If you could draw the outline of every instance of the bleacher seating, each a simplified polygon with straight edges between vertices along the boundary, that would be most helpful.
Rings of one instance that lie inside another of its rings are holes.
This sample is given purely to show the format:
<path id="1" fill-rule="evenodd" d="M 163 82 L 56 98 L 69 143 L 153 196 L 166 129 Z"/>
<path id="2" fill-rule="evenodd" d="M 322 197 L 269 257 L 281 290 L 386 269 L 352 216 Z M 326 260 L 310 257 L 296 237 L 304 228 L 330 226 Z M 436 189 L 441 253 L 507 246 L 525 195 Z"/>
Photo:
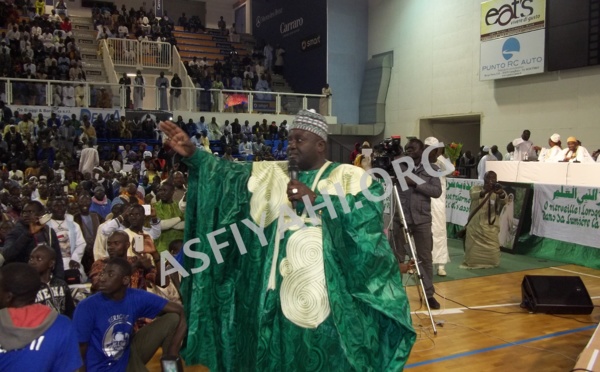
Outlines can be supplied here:
<path id="1" fill-rule="evenodd" d="M 249 54 L 243 43 L 233 43 L 229 41 L 227 37 L 220 34 L 220 31 L 207 29 L 206 33 L 195 33 L 183 31 L 183 27 L 179 26 L 175 26 L 173 33 L 177 41 L 177 45 L 180 55 L 184 61 L 190 61 L 196 56 L 200 61 L 204 56 L 211 65 L 217 59 L 222 60 L 224 56 L 229 55 L 232 50 L 236 51 L 241 58 Z"/>

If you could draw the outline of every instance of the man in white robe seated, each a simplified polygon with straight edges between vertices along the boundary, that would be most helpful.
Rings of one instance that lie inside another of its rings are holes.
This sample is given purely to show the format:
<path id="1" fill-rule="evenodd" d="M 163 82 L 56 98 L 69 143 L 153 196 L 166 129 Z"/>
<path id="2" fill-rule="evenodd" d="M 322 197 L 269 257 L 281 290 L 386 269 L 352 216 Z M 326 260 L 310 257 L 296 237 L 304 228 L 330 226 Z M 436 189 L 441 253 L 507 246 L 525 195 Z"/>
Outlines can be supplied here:
<path id="1" fill-rule="evenodd" d="M 557 162 L 563 159 L 558 156 L 562 150 L 562 146 L 560 134 L 555 133 L 549 138 L 548 142 L 549 148 L 542 148 L 539 155 L 538 160 L 540 162 Z"/>
<path id="2" fill-rule="evenodd" d="M 593 159 L 585 147 L 581 146 L 579 142 L 576 137 L 572 136 L 567 139 L 567 143 L 568 147 L 562 150 L 558 156 L 560 162 L 572 162 L 576 163 L 593 162 Z"/>

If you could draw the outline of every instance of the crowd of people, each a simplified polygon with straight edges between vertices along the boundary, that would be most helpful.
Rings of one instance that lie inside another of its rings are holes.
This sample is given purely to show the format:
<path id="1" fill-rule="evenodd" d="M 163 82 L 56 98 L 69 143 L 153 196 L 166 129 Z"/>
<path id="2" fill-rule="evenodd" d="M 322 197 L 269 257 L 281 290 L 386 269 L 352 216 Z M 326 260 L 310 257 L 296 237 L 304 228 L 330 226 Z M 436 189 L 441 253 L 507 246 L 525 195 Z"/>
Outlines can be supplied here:
<path id="1" fill-rule="evenodd" d="M 209 347 L 202 353 L 193 352 L 208 339 L 199 335 L 207 331 L 205 317 L 189 334 L 181 303 L 191 309 L 201 303 L 210 308 L 218 308 L 202 301 L 209 292 L 186 289 L 175 266 L 182 268 L 184 233 L 188 228 L 196 229 L 205 223 L 185 211 L 203 208 L 208 212 L 212 207 L 207 204 L 240 197 L 239 205 L 251 206 L 245 193 L 230 195 L 221 190 L 223 183 L 247 183 L 252 170 L 259 172 L 252 177 L 278 177 L 284 162 L 260 162 L 251 167 L 217 158 L 204 148 L 206 142 L 194 142 L 196 136 L 230 135 L 245 144 L 241 151 L 257 149 L 249 141 L 289 142 L 289 153 L 300 168 L 300 179 L 291 181 L 283 197 L 295 202 L 307 194 L 312 203 L 317 203 L 317 194 L 309 188 L 316 164 L 330 166 L 325 160 L 326 123 L 320 115 L 307 111 L 299 114 L 288 133 L 285 123 L 259 123 L 247 130 L 237 121 L 219 126 L 214 119 L 209 124 L 188 122 L 162 123 L 160 128 L 165 138 L 165 146 L 139 144 L 136 152 L 128 145 L 114 150 L 111 159 L 101 160 L 97 149 L 89 144 L 87 131 L 73 140 L 84 143 L 77 162 L 63 163 L 51 145 L 53 132 L 38 132 L 36 141 L 31 139 L 29 117 L 8 125 L 7 136 L 17 138 L 25 131 L 26 143 L 12 142 L 0 175 L 1 187 L 0 257 L 4 265 L 0 270 L 0 310 L 27 317 L 33 311 L 42 312 L 51 326 L 28 334 L 20 323 L 14 325 L 13 334 L 23 335 L 14 343 L 0 342 L 0 350 L 11 350 L 9 357 L 0 353 L 0 370 L 17 365 L 37 366 L 41 363 L 59 363 L 63 369 L 74 370 L 83 364 L 89 369 L 106 368 L 141 370 L 162 345 L 164 355 L 176 361 L 183 339 L 187 335 L 186 362 L 204 364 L 216 370 L 222 361 L 211 360 Z M 257 334 L 264 338 L 268 329 L 278 329 L 291 336 L 290 345 L 316 331 L 319 335 L 299 355 L 316 348 L 335 352 L 328 356 L 327 365 L 362 366 L 404 364 L 415 336 L 410 324 L 406 297 L 401 287 L 398 265 L 384 240 L 377 239 L 381 247 L 376 253 L 364 248 L 378 229 L 383 234 L 382 220 L 363 213 L 366 207 L 377 213 L 376 205 L 354 190 L 361 178 L 357 168 L 334 163 L 322 176 L 332 180 L 342 176 L 348 195 L 363 203 L 363 209 L 347 219 L 323 216 L 331 233 L 344 234 L 341 227 L 352 223 L 361 229 L 369 223 L 368 233 L 343 235 L 323 242 L 355 253 L 363 249 L 360 260 L 368 270 L 359 270 L 351 261 L 325 260 L 350 276 L 361 277 L 351 287 L 340 286 L 319 303 L 329 308 L 329 302 L 343 304 L 344 310 L 332 305 L 332 315 L 308 323 L 271 301 L 279 298 L 278 290 L 270 292 L 269 308 L 277 318 L 286 316 L 293 321 L 280 330 L 276 319 L 263 324 Z M 344 322 L 378 324 L 387 335 L 384 340 L 375 335 L 358 343 L 360 337 L 347 330 L 350 323 L 343 325 L 333 321 L 333 316 Z M 268 281 L 253 277 L 269 272 L 255 269 L 252 265 L 239 267 L 254 279 L 238 282 L 238 290 L 249 298 Z M 68 349 L 58 354 L 56 345 L 39 347 L 36 354 L 27 346 L 43 337 L 59 341 Z M 251 313 L 236 305 L 235 323 L 249 331 Z M 91 283 L 91 294 L 73 297 L 67 284 Z M 282 243 L 291 253 L 294 240 L 313 238 L 296 236 L 291 228 Z M 73 127 L 52 116 L 45 124 L 62 131 Z M 233 329 L 225 325 L 218 333 L 226 344 L 233 336 Z M 257 368 L 268 367 L 273 360 L 269 357 L 252 362 Z M 246 354 L 242 353 L 233 363 L 238 367 L 247 366 Z M 31 156 L 37 152 L 35 163 L 19 153 L 23 147 Z M 286 365 L 297 362 L 281 354 L 276 358 Z M 245 235 L 245 245 L 260 244 L 260 240 Z M 164 261 L 161 252 L 170 252 L 177 262 Z M 371 293 L 368 302 L 347 299 L 365 297 L 359 293 Z M 204 176 L 205 171 L 222 175 L 226 180 Z M 364 345 L 342 352 L 342 344 Z M 371 192 L 380 193 L 379 183 L 371 183 Z M 329 337 L 330 329 L 335 329 L 343 338 Z M 199 198 L 209 190 L 216 192 L 211 198 Z M 261 347 L 277 350 L 272 340 Z M 252 255 L 267 253 L 265 249 L 252 249 Z M 6 324 L 0 319 L 0 334 L 6 331 Z M 376 283 L 385 284 L 378 291 L 371 287 Z M 248 258 L 248 263 L 271 262 Z M 205 289 L 213 286 L 204 275 Z M 220 267 L 238 264 L 237 258 Z M 383 347 L 390 350 L 385 353 L 373 353 Z M 280 293 L 287 295 L 286 285 L 285 280 Z M 8 107 L 2 107 L 3 116 L 8 117 Z M 84 128 L 94 128 L 85 120 Z M 270 226 L 268 236 L 277 231 Z M 337 288 L 333 280 L 327 287 Z M 72 318 L 73 328 L 65 318 Z M 217 283 L 219 274 L 211 278 Z"/>
<path id="2" fill-rule="evenodd" d="M 505 154 L 501 153 L 496 145 L 490 146 L 481 146 L 480 150 L 475 157 L 470 151 L 466 151 L 459 160 L 458 165 L 460 171 L 469 177 L 472 173 L 472 169 L 476 170 L 478 178 L 482 181 L 486 171 L 486 161 L 533 161 L 553 163 L 560 162 L 588 163 L 595 162 L 600 162 L 600 149 L 590 153 L 575 136 L 569 136 L 566 141 L 566 146 L 563 146 L 560 134 L 555 133 L 550 136 L 547 141 L 547 147 L 536 145 L 530 140 L 531 132 L 525 129 L 520 136 L 507 144 Z"/>
<path id="3" fill-rule="evenodd" d="M 8 31 L 0 33 L 0 77 L 64 81 L 64 83 L 53 84 L 50 93 L 46 89 L 46 83 L 29 83 L 21 81 L 13 81 L 13 99 L 16 104 L 31 105 L 46 105 L 48 95 L 51 95 L 52 104 L 56 106 L 83 106 L 83 85 L 71 82 L 86 82 L 86 77 L 79 49 L 76 44 L 72 32 L 72 25 L 68 17 L 57 14 L 55 9 L 49 14 L 40 15 L 35 13 L 30 20 L 19 18 L 17 12 L 9 18 L 6 27 Z M 7 91 L 2 87 L 1 92 Z"/>
<path id="4" fill-rule="evenodd" d="M 113 3 L 112 7 L 99 8 L 95 8 L 92 14 L 95 29 L 98 31 L 97 36 L 97 40 L 112 38 L 129 38 L 133 37 L 139 41 L 161 41 L 176 45 L 176 40 L 172 32 L 174 29 L 174 21 L 170 19 L 166 11 L 162 17 L 156 18 L 153 8 L 146 10 L 143 4 L 137 11 L 132 6 L 128 11 L 124 3 L 120 10 Z"/>

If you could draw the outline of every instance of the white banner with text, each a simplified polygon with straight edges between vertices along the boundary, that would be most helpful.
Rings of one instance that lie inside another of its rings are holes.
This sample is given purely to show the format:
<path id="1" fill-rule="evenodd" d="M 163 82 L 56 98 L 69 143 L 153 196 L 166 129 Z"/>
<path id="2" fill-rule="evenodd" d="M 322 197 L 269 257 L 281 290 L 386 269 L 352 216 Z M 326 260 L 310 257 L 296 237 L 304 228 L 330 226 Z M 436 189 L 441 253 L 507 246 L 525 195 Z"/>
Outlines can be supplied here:
<path id="1" fill-rule="evenodd" d="M 447 178 L 446 183 L 446 221 L 457 225 L 464 226 L 467 222 L 469 214 L 471 201 L 470 192 L 471 188 L 476 185 L 482 185 L 483 181 L 472 179 L 451 178 Z"/>
<path id="2" fill-rule="evenodd" d="M 570 186 L 534 184 L 534 194 L 532 224 L 532 234 L 539 236 L 597 248 L 600 248 L 600 203 L 598 199 L 599 188 L 582 186 Z"/>

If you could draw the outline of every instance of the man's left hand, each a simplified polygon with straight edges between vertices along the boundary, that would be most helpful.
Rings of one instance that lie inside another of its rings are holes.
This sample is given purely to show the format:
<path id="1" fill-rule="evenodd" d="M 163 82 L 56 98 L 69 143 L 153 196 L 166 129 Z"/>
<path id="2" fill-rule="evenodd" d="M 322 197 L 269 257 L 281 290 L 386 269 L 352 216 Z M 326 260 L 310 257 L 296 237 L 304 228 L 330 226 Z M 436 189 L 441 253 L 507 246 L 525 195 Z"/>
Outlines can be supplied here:
<path id="1" fill-rule="evenodd" d="M 288 200 L 292 201 L 296 200 L 301 202 L 304 195 L 308 195 L 311 204 L 314 204 L 315 198 L 316 200 L 316 195 L 308 186 L 297 180 L 292 180 L 288 183 L 287 190 Z"/>

